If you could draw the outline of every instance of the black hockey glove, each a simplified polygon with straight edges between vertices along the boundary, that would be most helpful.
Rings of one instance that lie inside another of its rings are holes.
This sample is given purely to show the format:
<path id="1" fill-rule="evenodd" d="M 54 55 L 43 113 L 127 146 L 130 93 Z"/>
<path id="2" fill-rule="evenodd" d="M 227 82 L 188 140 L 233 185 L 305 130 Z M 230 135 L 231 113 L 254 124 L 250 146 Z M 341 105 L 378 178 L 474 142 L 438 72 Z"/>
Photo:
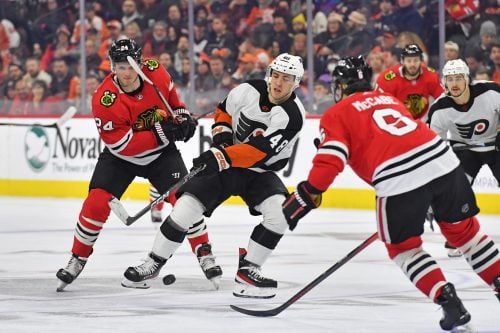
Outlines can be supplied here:
<path id="1" fill-rule="evenodd" d="M 182 108 L 174 110 L 175 117 L 175 121 L 178 125 L 183 137 L 182 141 L 186 142 L 191 138 L 192 138 L 195 132 L 196 128 L 198 124 L 196 120 L 192 118 L 188 110 L 184 109 L 185 108 Z M 180 141 L 182 140 L 178 140 L 176 141 Z"/>
<path id="2" fill-rule="evenodd" d="M 174 122 L 172 118 L 167 118 L 169 119 L 164 120 L 154 123 L 152 130 L 156 137 L 157 141 L 159 145 L 164 145 L 170 142 L 179 141 L 184 141 L 184 134 L 181 129 L 179 125 Z"/>
<path id="3" fill-rule="evenodd" d="M 290 229 L 292 231 L 294 230 L 299 220 L 305 216 L 309 211 L 320 206 L 322 199 L 322 192 L 316 189 L 305 180 L 297 185 L 297 187 L 295 191 L 287 196 L 286 200 L 282 203 L 282 209 Z"/>
<path id="4" fill-rule="evenodd" d="M 222 148 L 218 148 L 212 147 L 212 148 L 204 152 L 197 157 L 193 159 L 193 168 L 202 167 L 204 164 L 205 166 L 204 170 L 200 173 L 205 174 L 217 173 L 226 169 L 230 168 L 231 164 L 229 157 Z"/>
<path id="5" fill-rule="evenodd" d="M 224 148 L 233 145 L 233 131 L 231 127 L 226 123 L 222 122 L 212 124 L 212 147 L 222 147 Z"/>

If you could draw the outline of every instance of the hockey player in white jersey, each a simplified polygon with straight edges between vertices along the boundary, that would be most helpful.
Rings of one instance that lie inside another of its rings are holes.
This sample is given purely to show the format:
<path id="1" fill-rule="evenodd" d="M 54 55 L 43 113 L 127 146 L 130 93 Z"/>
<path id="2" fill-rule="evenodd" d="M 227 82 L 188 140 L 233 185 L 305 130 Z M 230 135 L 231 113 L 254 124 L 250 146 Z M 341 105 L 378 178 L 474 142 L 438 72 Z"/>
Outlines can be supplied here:
<path id="1" fill-rule="evenodd" d="M 448 139 L 460 161 L 471 183 L 472 183 L 483 165 L 487 164 L 499 185 L 500 183 L 500 86 L 494 82 L 486 81 L 471 82 L 468 66 L 462 59 L 448 60 L 443 69 L 443 78 L 442 83 L 445 88 L 446 94 L 434 102 L 430 108 L 428 121 L 431 128 L 435 131 L 444 139 Z M 460 252 L 451 248 L 448 255 L 452 257 L 459 256 Z"/>
<path id="2" fill-rule="evenodd" d="M 279 55 L 269 66 L 264 80 L 250 80 L 231 90 L 226 98 L 218 105 L 212 129 L 213 143 L 212 147 L 193 160 L 193 168 L 204 166 L 205 169 L 181 188 L 177 193 L 178 199 L 170 215 L 163 223 L 155 239 L 149 260 L 138 266 L 130 267 L 125 271 L 122 286 L 132 287 L 158 275 L 161 268 L 182 243 L 188 228 L 205 215 L 209 217 L 218 206 L 232 195 L 238 195 L 246 202 L 252 215 L 262 215 L 262 221 L 254 228 L 246 249 L 240 247 L 239 266 L 235 279 L 234 295 L 238 297 L 263 298 L 275 297 L 277 281 L 261 276 L 261 267 L 276 247 L 288 226 L 280 206 L 289 192 L 276 172 L 287 165 L 305 118 L 305 109 L 293 91 L 299 84 L 304 73 L 302 58 L 284 53 Z"/>
<path id="3" fill-rule="evenodd" d="M 446 92 L 431 105 L 428 120 L 430 127 L 444 139 L 448 139 L 461 163 L 469 179 L 472 184 L 479 171 L 484 164 L 488 165 L 498 184 L 500 183 L 500 86 L 494 82 L 486 81 L 471 82 L 468 66 L 462 59 L 448 60 L 443 69 L 443 78 L 442 82 Z M 453 258 L 461 255 L 459 250 L 445 244 L 448 249 L 448 255 Z"/>

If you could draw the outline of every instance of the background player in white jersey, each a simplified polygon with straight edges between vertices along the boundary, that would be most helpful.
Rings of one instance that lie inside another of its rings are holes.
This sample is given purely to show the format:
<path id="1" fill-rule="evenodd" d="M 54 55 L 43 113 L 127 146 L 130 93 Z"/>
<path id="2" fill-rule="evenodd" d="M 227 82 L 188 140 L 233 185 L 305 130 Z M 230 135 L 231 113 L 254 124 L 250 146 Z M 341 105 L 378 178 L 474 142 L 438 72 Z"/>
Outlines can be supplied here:
<path id="1" fill-rule="evenodd" d="M 252 215 L 263 215 L 263 221 L 255 227 L 250 237 L 248 249 L 240 248 L 239 267 L 235 280 L 234 296 L 243 297 L 266 298 L 275 296 L 277 281 L 262 276 L 260 269 L 277 245 L 287 228 L 286 220 L 281 210 L 281 205 L 288 193 L 287 189 L 275 171 L 282 169 L 287 164 L 304 123 L 305 109 L 293 91 L 299 84 L 304 72 L 301 57 L 285 54 L 278 56 L 268 67 L 265 79 L 248 81 L 232 89 L 224 100 L 218 105 L 212 129 L 213 143 L 212 148 L 193 160 L 193 167 L 205 166 L 204 170 L 180 189 L 176 205 L 156 236 L 149 261 L 136 267 L 129 267 L 124 274 L 123 284 L 140 283 L 155 276 L 181 244 L 188 228 L 204 216 L 210 216 L 219 205 L 232 195 L 239 195 L 246 202 Z"/>
<path id="2" fill-rule="evenodd" d="M 321 140 L 307 180 L 299 183 L 295 192 L 289 195 L 282 208 L 291 229 L 295 228 L 299 219 L 320 204 L 322 195 L 348 163 L 355 173 L 376 189 L 377 224 L 379 239 L 384 242 L 390 257 L 397 264 L 420 291 L 442 307 L 444 315 L 440 322 L 441 329 L 450 330 L 457 328 L 469 329 L 470 316 L 455 292 L 453 284 L 447 282 L 438 264 L 422 247 L 421 237 L 426 213 L 429 206 L 433 208 L 442 233 L 451 244 L 461 249 L 472 269 L 488 284 L 500 294 L 500 259 L 499 252 L 493 241 L 480 230 L 478 221 L 475 216 L 479 212 L 472 189 L 458 160 L 446 143 L 422 122 L 413 120 L 410 114 L 402 103 L 391 95 L 373 91 L 370 85 L 371 70 L 361 57 L 340 59 L 333 73 L 333 91 L 338 103 L 327 110 L 320 120 Z"/>
<path id="3" fill-rule="evenodd" d="M 485 81 L 472 82 L 467 64 L 461 59 L 447 61 L 443 69 L 443 85 L 447 93 L 434 102 L 430 108 L 428 121 L 431 128 L 435 131 L 444 139 L 448 139 L 461 163 L 463 168 L 472 184 L 479 171 L 484 164 L 488 165 L 499 185 L 500 183 L 500 89 L 498 83 Z M 448 253 L 449 257 L 460 256 L 460 251 L 447 245 L 450 249 Z"/>
<path id="4" fill-rule="evenodd" d="M 147 178 L 162 194 L 188 172 L 174 141 L 187 141 L 193 136 L 197 125 L 179 98 L 167 71 L 154 58 L 143 61 L 141 48 L 131 39 L 123 39 L 113 43 L 109 51 L 113 73 L 107 76 L 93 95 L 92 112 L 101 138 L 105 144 L 105 148 L 100 155 L 90 182 L 88 195 L 83 204 L 75 230 L 71 257 L 66 267 L 59 270 L 56 275 L 59 280 L 58 292 L 62 290 L 80 274 L 93 250 L 94 245 L 110 213 L 108 202 L 112 197 L 120 198 L 136 176 Z M 204 222 L 200 217 L 188 238 L 207 279 L 222 275 L 222 270 L 215 263 Z M 127 56 L 131 57 L 143 68 L 146 75 L 155 82 L 176 115 L 175 120 L 166 114 L 166 107 L 152 86 L 142 80 L 127 61 Z M 142 284 L 140 288 L 147 288 L 148 284 Z M 176 198 L 170 198 L 172 204 Z"/>

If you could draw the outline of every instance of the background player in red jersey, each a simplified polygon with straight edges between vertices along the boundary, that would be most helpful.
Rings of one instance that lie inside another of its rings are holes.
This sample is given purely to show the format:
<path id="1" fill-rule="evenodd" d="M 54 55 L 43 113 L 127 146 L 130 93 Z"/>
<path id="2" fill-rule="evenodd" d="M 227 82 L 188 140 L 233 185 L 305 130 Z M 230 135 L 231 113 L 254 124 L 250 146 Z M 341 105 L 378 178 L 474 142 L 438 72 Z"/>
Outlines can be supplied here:
<path id="1" fill-rule="evenodd" d="M 404 104 L 414 119 L 419 119 L 426 120 L 428 108 L 430 103 L 430 98 L 437 99 L 444 91 L 440 83 L 439 75 L 432 69 L 423 64 L 423 52 L 417 44 L 409 44 L 402 49 L 401 54 L 401 63 L 392 66 L 388 68 L 379 75 L 376 82 L 378 90 L 384 92 L 391 94 L 404 103 Z"/>
<path id="2" fill-rule="evenodd" d="M 66 286 L 74 281 L 83 269 L 98 237 L 110 213 L 108 202 L 112 197 L 120 198 L 136 176 L 147 178 L 162 194 L 188 172 L 174 141 L 187 141 L 193 136 L 197 125 L 177 95 L 176 89 L 167 72 L 156 60 L 150 59 L 143 61 L 141 48 L 131 39 L 123 39 L 113 43 L 109 51 L 112 69 L 112 73 L 106 77 L 93 95 L 92 110 L 99 134 L 106 147 L 100 155 L 90 182 L 88 195 L 83 204 L 75 230 L 71 257 L 66 267 L 59 270 L 56 275 L 59 280 L 58 291 L 62 291 Z M 193 251 L 196 251 L 200 264 L 207 278 L 211 279 L 222 274 L 220 267 L 215 263 L 204 222 L 201 218 L 194 226 L 189 238 Z M 155 83 L 173 110 L 175 119 L 166 112 L 167 107 L 162 101 L 151 84 L 145 83 L 134 70 L 127 60 L 127 56 L 132 57 L 143 69 L 146 75 Z M 149 288 L 147 284 L 143 283 L 134 287 Z"/>
<path id="3" fill-rule="evenodd" d="M 238 195 L 246 202 L 252 215 L 262 215 L 262 222 L 254 228 L 248 243 L 248 250 L 240 249 L 239 267 L 235 279 L 234 295 L 239 297 L 268 298 L 275 296 L 278 281 L 262 276 L 261 267 L 276 247 L 287 228 L 286 220 L 281 211 L 281 205 L 288 191 L 276 172 L 286 166 L 292 153 L 294 145 L 303 126 L 305 115 L 305 108 L 293 91 L 298 87 L 304 72 L 301 58 L 285 53 L 279 55 L 267 68 L 266 79 L 250 80 L 232 89 L 227 96 L 217 107 L 212 129 L 213 143 L 211 148 L 193 160 L 193 167 L 206 166 L 203 171 L 183 186 L 178 192 L 178 200 L 170 215 L 162 225 L 154 241 L 151 254 L 152 260 L 138 266 L 128 268 L 124 274 L 124 283 L 128 283 L 145 281 L 158 274 L 161 268 L 180 246 L 189 227 L 203 216 L 210 216 L 217 207 L 232 195 Z"/>
<path id="4" fill-rule="evenodd" d="M 377 226 L 379 238 L 386 246 L 389 256 L 403 271 L 416 287 L 433 301 L 442 306 L 443 314 L 440 325 L 443 330 L 450 330 L 459 327 L 468 333 L 470 316 L 455 292 L 453 284 L 447 282 L 438 264 L 422 247 L 422 238 L 424 220 L 428 207 L 432 206 L 442 233 L 451 244 L 461 249 L 468 262 L 477 274 L 500 295 L 500 254 L 492 239 L 481 231 L 475 215 L 479 212 L 473 191 L 457 158 L 445 142 L 422 122 L 413 120 L 403 104 L 391 95 L 372 90 L 370 84 L 371 70 L 362 57 L 356 58 L 342 58 L 333 72 L 332 88 L 338 103 L 328 109 L 320 121 L 321 140 L 307 180 L 299 183 L 295 192 L 288 196 L 283 205 L 283 211 L 292 230 L 296 227 L 298 221 L 312 209 L 319 206 L 322 192 L 326 190 L 348 163 L 355 173 L 376 189 Z"/>

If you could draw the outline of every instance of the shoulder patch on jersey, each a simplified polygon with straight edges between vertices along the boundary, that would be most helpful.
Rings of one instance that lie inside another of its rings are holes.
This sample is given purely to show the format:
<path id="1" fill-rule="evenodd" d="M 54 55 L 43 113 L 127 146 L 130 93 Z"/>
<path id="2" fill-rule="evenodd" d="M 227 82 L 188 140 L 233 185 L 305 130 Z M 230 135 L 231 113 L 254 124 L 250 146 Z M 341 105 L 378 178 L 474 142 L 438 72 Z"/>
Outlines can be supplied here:
<path id="1" fill-rule="evenodd" d="M 116 100 L 117 96 L 115 93 L 111 92 L 108 90 L 106 90 L 100 99 L 100 104 L 106 107 L 109 107 L 114 104 L 115 100 Z"/>
<path id="2" fill-rule="evenodd" d="M 392 70 L 391 70 L 385 74 L 384 77 L 385 80 L 389 81 L 395 78 L 396 77 L 396 73 Z"/>
<path id="3" fill-rule="evenodd" d="M 429 65 L 427 68 L 429 72 L 436 72 L 436 71 L 433 67 L 429 67 Z"/>
<path id="4" fill-rule="evenodd" d="M 157 60 L 151 59 L 149 59 L 145 61 L 144 64 L 149 71 L 153 71 L 158 68 L 159 68 L 159 62 Z"/>

